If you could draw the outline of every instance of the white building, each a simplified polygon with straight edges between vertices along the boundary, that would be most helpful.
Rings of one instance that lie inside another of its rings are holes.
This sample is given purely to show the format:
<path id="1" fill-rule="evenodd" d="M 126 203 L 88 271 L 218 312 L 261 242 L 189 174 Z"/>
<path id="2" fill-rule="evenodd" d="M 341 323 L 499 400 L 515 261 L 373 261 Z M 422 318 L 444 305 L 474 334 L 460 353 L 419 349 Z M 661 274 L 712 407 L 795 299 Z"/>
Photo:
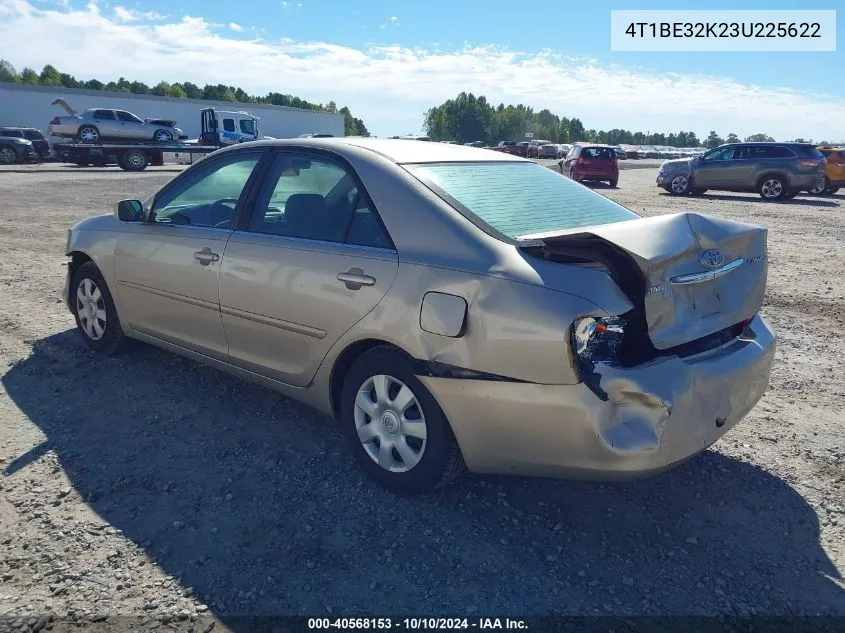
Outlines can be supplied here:
<path id="1" fill-rule="evenodd" d="M 54 117 L 68 114 L 59 105 L 50 105 L 54 99 L 62 96 L 77 113 L 90 108 L 119 109 L 128 111 L 142 118 L 160 118 L 176 120 L 177 126 L 191 139 L 197 138 L 201 132 L 200 109 L 210 107 L 230 111 L 245 111 L 258 117 L 261 130 L 265 136 L 280 138 L 291 138 L 307 133 L 320 133 L 345 136 L 344 115 L 264 104 L 248 104 L 219 101 L 210 101 L 69 88 L 0 83 L 0 126 L 32 127 L 39 129 L 46 135 L 49 131 L 49 123 Z M 52 142 L 60 139 L 49 137 Z"/>

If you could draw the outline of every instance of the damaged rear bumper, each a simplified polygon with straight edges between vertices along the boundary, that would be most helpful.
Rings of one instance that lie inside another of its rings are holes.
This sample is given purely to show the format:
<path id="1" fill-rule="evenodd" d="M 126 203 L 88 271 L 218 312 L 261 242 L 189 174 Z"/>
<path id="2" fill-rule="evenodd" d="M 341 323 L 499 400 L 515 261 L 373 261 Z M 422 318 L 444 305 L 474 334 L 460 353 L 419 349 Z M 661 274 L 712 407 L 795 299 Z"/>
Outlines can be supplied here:
<path id="1" fill-rule="evenodd" d="M 421 377 L 440 404 L 449 419 L 469 470 L 474 472 L 597 479 L 625 479 L 664 471 L 705 450 L 733 427 L 754 407 L 767 389 L 776 347 L 775 334 L 759 314 L 748 324 L 745 335 L 711 351 L 690 358 L 665 357 L 634 368 L 600 367 L 600 387 L 610 396 L 604 402 L 584 384 L 560 385 Z"/>

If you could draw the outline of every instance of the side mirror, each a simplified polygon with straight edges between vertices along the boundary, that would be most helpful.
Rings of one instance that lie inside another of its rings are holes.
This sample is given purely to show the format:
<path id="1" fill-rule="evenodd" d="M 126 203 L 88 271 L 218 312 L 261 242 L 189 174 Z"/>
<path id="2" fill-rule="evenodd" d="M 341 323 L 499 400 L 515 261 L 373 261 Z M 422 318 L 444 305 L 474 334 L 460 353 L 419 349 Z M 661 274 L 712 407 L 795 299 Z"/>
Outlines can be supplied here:
<path id="1" fill-rule="evenodd" d="M 123 222 L 139 222 L 144 220 L 144 214 L 142 202 L 138 200 L 123 200 L 118 202 L 115 209 L 115 214 L 118 219 Z"/>

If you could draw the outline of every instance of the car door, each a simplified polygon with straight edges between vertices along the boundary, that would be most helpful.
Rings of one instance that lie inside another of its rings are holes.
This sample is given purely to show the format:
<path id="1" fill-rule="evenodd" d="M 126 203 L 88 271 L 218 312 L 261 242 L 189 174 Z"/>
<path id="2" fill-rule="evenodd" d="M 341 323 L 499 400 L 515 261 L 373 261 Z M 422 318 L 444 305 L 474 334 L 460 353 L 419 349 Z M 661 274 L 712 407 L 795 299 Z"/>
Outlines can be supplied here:
<path id="1" fill-rule="evenodd" d="M 730 182 L 730 174 L 735 146 L 724 148 L 717 148 L 703 155 L 699 160 L 695 161 L 693 175 L 694 183 L 697 188 L 717 188 Z"/>
<path id="2" fill-rule="evenodd" d="M 398 270 L 398 256 L 364 188 L 350 167 L 337 158 L 285 150 L 275 156 L 247 221 L 233 233 L 226 246 L 220 280 L 220 298 L 223 323 L 229 345 L 231 362 L 244 368 L 294 386 L 305 386 L 310 382 L 331 346 L 380 302 L 392 284 Z"/>
<path id="3" fill-rule="evenodd" d="M 220 316 L 218 286 L 222 255 L 232 230 L 232 221 L 240 212 L 258 164 L 267 151 L 258 148 L 206 157 L 176 179 L 156 196 L 146 222 L 126 224 L 126 231 L 118 234 L 115 247 L 115 274 L 121 307 L 121 318 L 134 330 L 221 360 L 228 359 L 228 347 Z"/>
<path id="4" fill-rule="evenodd" d="M 92 112 L 93 124 L 97 127 L 101 138 L 120 138 L 120 127 L 113 110 L 100 109 Z"/>
<path id="5" fill-rule="evenodd" d="M 143 139 L 148 140 L 152 138 L 153 129 L 146 125 L 143 120 L 128 112 L 124 111 L 115 111 L 117 119 L 117 126 L 120 130 L 119 135 L 121 138 L 134 139 Z"/>

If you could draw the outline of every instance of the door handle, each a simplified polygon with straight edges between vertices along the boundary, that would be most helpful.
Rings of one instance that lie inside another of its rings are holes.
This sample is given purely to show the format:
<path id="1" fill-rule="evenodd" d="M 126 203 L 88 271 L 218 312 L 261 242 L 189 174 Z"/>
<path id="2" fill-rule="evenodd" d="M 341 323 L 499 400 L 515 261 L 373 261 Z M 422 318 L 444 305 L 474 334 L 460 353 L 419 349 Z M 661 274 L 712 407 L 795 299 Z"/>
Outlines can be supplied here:
<path id="1" fill-rule="evenodd" d="M 217 262 L 220 258 L 219 254 L 212 252 L 209 247 L 205 247 L 199 251 L 194 252 L 193 257 L 197 260 L 203 265 L 206 266 L 213 262 Z"/>
<path id="2" fill-rule="evenodd" d="M 356 267 L 352 267 L 348 271 L 339 273 L 337 275 L 337 280 L 344 282 L 347 288 L 355 291 L 363 286 L 373 286 L 377 280 L 374 277 L 364 274 L 362 269 Z"/>

